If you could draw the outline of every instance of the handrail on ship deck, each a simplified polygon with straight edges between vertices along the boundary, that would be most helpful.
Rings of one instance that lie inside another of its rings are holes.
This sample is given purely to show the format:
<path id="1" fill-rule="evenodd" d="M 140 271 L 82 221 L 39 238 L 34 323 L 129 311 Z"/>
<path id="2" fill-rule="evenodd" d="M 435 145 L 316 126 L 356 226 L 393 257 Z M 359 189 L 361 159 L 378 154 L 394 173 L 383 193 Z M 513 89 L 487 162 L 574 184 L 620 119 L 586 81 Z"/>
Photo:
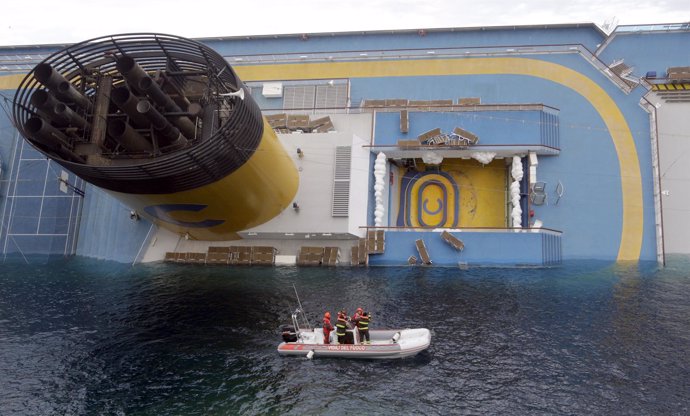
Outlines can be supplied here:
<path id="1" fill-rule="evenodd" d="M 533 233 L 537 232 L 541 233 L 542 232 L 550 234 L 559 235 L 563 234 L 563 231 L 544 227 L 452 227 L 424 227 L 402 226 L 361 226 L 358 228 L 367 230 L 402 231 L 423 231 L 440 232 L 444 231 L 461 233 L 476 232 L 492 232 L 515 233 L 524 233 L 528 232 Z"/>
<path id="2" fill-rule="evenodd" d="M 352 61 L 390 60 L 434 59 L 494 57 L 547 54 L 566 54 L 577 53 L 614 83 L 620 89 L 627 94 L 631 92 L 633 88 L 622 77 L 611 70 L 597 55 L 581 44 L 543 44 L 535 45 L 474 46 L 458 48 L 449 47 L 431 48 L 393 49 L 306 52 L 291 52 L 279 54 L 255 54 L 239 55 L 231 57 L 223 56 L 233 66 L 238 66 L 261 64 L 301 63 Z M 434 54 L 428 54 L 431 49 Z"/>

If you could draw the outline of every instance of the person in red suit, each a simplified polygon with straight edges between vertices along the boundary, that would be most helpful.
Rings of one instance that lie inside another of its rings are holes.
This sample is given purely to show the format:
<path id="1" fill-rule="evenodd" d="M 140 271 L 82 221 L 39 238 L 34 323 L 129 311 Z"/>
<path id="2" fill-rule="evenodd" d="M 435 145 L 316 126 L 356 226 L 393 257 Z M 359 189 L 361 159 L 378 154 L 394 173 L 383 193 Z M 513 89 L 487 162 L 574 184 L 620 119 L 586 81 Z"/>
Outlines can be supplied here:
<path id="1" fill-rule="evenodd" d="M 328 311 L 324 313 L 323 324 L 324 344 L 329 344 L 330 342 L 329 340 L 331 331 L 335 328 L 333 326 L 330 321 L 331 315 Z"/>
<path id="2" fill-rule="evenodd" d="M 359 307 L 356 310 L 355 314 L 352 316 L 351 321 L 354 327 L 357 327 L 357 324 L 362 315 L 363 311 L 363 308 Z"/>

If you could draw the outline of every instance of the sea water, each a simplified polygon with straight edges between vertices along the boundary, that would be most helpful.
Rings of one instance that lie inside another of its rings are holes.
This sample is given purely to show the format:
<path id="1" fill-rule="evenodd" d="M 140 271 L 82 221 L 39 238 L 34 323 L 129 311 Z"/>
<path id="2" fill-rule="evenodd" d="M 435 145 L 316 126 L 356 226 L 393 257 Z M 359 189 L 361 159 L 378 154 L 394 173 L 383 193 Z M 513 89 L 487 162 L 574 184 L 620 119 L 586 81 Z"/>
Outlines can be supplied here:
<path id="1" fill-rule="evenodd" d="M 166 264 L 130 265 L 76 258 L 47 261 L 36 259 L 7 260 L 0 265 L 0 415 L 311 415 L 584 414 L 686 414 L 690 413 L 690 259 L 678 256 L 663 269 L 654 264 L 617 264 L 594 262 L 569 262 L 560 267 L 543 269 L 449 268 L 335 268 L 179 266 Z M 318 325 L 324 312 L 362 307 L 372 313 L 372 328 L 428 327 L 433 334 L 429 350 L 404 360 L 370 361 L 279 356 L 280 328 L 298 306 L 295 288 L 311 325 Z"/>

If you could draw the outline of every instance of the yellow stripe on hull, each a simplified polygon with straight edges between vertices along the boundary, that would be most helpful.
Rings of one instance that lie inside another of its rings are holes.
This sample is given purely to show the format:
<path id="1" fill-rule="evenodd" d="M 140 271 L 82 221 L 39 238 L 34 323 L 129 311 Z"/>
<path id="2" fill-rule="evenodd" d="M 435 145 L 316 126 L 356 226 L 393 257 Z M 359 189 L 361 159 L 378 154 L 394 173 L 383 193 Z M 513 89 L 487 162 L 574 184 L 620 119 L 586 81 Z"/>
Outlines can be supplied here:
<path id="1" fill-rule="evenodd" d="M 264 133 L 259 146 L 254 154 L 244 165 L 221 180 L 192 190 L 170 194 L 151 194 L 141 195 L 110 192 L 116 197 L 163 228 L 182 234 L 188 233 L 191 239 L 218 241 L 236 239 L 238 231 L 254 227 L 268 221 L 276 216 L 291 203 L 298 189 L 299 179 L 296 167 L 271 128 L 264 119 Z"/>
<path id="2" fill-rule="evenodd" d="M 15 74 L 11 75 L 0 76 L 0 90 L 13 90 L 17 88 L 21 82 L 26 76 L 26 74 Z"/>

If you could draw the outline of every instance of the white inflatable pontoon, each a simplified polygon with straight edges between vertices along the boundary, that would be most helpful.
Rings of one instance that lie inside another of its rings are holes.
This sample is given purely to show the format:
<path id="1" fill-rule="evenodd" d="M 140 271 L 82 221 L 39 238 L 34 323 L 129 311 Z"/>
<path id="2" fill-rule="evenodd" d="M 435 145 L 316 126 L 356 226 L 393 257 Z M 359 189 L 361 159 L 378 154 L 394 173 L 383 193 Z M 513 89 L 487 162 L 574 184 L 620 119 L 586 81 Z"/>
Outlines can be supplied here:
<path id="1" fill-rule="evenodd" d="M 280 343 L 277 349 L 279 354 L 284 355 L 306 356 L 307 358 L 320 357 L 333 357 L 375 359 L 387 359 L 402 358 L 414 355 L 428 348 L 431 340 L 431 335 L 429 330 L 425 328 L 407 329 L 387 329 L 383 330 L 373 329 L 369 330 L 371 342 L 365 344 L 360 342 L 357 329 L 348 329 L 346 337 L 351 343 L 338 344 L 334 330 L 330 335 L 330 344 L 324 344 L 323 328 L 307 329 L 301 329 L 296 316 L 302 311 L 298 309 L 292 316 L 293 326 L 283 326 L 283 336 L 284 342 Z"/>

